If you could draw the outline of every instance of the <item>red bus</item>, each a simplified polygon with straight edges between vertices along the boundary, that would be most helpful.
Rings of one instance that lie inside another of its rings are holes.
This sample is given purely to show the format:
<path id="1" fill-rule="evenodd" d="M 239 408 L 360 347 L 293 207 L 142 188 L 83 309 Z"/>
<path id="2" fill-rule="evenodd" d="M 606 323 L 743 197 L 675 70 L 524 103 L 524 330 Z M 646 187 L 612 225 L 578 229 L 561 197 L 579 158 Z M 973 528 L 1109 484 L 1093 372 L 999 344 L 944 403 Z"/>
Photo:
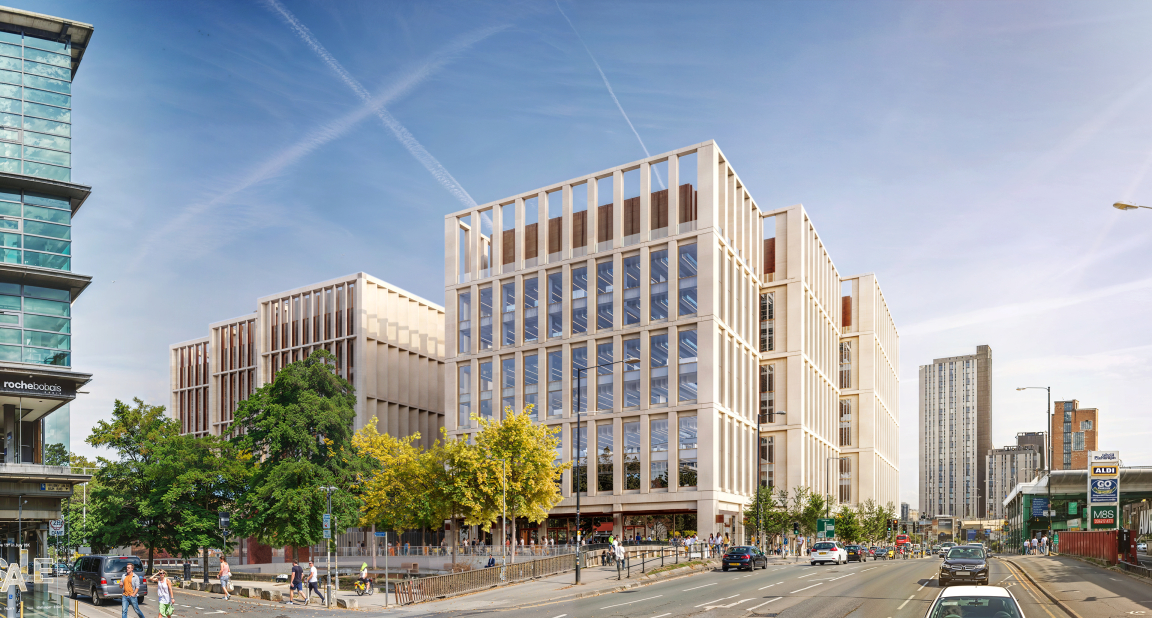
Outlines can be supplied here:
<path id="1" fill-rule="evenodd" d="M 895 543 L 897 547 L 910 543 L 909 535 L 905 534 L 897 534 L 895 538 Z"/>

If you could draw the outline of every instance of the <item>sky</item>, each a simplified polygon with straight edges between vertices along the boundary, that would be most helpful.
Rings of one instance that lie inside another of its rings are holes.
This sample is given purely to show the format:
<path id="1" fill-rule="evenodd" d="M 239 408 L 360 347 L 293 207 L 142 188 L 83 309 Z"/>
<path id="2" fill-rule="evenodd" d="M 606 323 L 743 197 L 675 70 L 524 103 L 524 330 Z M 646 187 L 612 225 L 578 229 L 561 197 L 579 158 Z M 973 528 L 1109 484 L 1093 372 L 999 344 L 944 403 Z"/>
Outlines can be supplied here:
<path id="1" fill-rule="evenodd" d="M 1146 36 L 1152 5 L 1138 2 L 555 2 L 374 2 L 281 0 L 262 2 L 98 2 L 43 0 L 17 7 L 94 24 L 95 34 L 74 82 L 74 180 L 94 188 L 74 223 L 74 269 L 95 279 L 74 305 L 74 368 L 96 377 L 72 408 L 72 449 L 92 455 L 82 440 L 118 399 L 169 404 L 168 345 L 206 335 L 209 323 L 253 312 L 257 297 L 362 270 L 436 302 L 443 303 L 443 217 L 446 213 L 708 139 L 716 140 L 763 210 L 804 203 L 842 275 L 875 272 L 900 332 L 901 499 L 917 507 L 917 366 L 987 344 L 993 349 L 993 442 L 1010 445 L 1016 432 L 1043 429 L 1044 391 L 1015 391 L 1016 386 L 1051 386 L 1054 400 L 1073 398 L 1100 410 L 1100 448 L 1120 451 L 1125 465 L 1152 465 L 1146 391 L 1152 365 L 1152 211 L 1121 212 L 1110 205 L 1121 199 L 1152 205 L 1152 38 Z"/>

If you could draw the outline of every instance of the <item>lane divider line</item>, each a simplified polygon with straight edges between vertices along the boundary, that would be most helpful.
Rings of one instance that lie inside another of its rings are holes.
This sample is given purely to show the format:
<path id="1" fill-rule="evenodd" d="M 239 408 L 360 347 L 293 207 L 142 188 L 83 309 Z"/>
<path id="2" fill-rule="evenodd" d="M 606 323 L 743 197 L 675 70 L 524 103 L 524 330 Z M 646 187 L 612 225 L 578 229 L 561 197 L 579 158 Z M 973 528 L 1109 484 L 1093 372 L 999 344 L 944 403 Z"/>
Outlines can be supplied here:
<path id="1" fill-rule="evenodd" d="M 792 594 L 793 594 L 816 587 L 824 584 L 820 583 L 822 584 L 815 584 L 815 585 L 800 589 L 800 590 L 793 591 Z"/>
<path id="2" fill-rule="evenodd" d="M 568 615 L 566 614 L 561 614 L 559 615 L 552 618 L 563 618 Z"/>
<path id="3" fill-rule="evenodd" d="M 714 583 L 707 584 L 700 586 L 683 590 L 684 592 L 689 591 L 695 590 L 706 587 L 714 585 L 715 585 L 719 582 L 712 582 Z"/>
<path id="4" fill-rule="evenodd" d="M 718 602 L 739 596 L 739 594 L 735 594 L 728 597 L 726 597 L 712 601 L 706 602 L 694 607 L 700 607 Z"/>
<path id="5" fill-rule="evenodd" d="M 784 597 L 777 597 L 772 599 L 771 599 L 760 604 L 749 608 L 744 611 L 752 611 L 758 609 L 758 608 L 778 600 L 782 599 Z"/>
<path id="6" fill-rule="evenodd" d="M 897 608 L 898 611 L 903 609 L 914 597 L 916 595 L 912 595 L 900 605 Z"/>
<path id="7" fill-rule="evenodd" d="M 652 617 L 655 618 L 663 618 L 667 616 L 671 615 L 671 613 L 667 613 Z"/>
<path id="8" fill-rule="evenodd" d="M 811 576 L 817 574 L 814 572 L 812 573 L 808 573 L 808 574 L 797 577 L 797 579 Z"/>
<path id="9" fill-rule="evenodd" d="M 770 587 L 777 585 L 784 582 L 776 582 L 778 583 L 771 584 L 758 589 L 759 590 L 763 590 Z"/>
<path id="10" fill-rule="evenodd" d="M 607 606 L 599 609 L 607 609 L 622 606 L 633 604 L 639 602 L 650 600 L 661 597 L 664 595 L 658 595 L 651 597 L 632 601 L 613 605 Z"/>

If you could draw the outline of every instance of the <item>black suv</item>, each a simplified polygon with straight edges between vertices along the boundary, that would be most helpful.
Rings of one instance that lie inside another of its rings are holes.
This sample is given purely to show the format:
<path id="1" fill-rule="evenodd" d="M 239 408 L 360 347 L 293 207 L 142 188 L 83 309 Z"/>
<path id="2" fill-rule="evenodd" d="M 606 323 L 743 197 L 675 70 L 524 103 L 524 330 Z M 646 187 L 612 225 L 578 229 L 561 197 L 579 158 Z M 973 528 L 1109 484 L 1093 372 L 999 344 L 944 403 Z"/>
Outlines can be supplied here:
<path id="1" fill-rule="evenodd" d="M 984 549 L 978 546 L 956 546 L 949 549 L 944 561 L 940 566 L 939 583 L 941 587 L 960 581 L 987 585 L 989 581 L 989 572 Z"/>
<path id="2" fill-rule="evenodd" d="M 148 589 L 141 560 L 134 556 L 116 556 L 94 555 L 82 557 L 76 560 L 68 577 L 67 587 L 69 597 L 75 599 L 79 595 L 86 595 L 91 597 L 93 605 L 100 606 L 106 599 L 120 599 L 123 595 L 120 582 L 126 572 L 127 565 L 132 564 L 135 574 L 140 578 L 141 586 L 137 593 L 139 603 L 144 603 L 148 593 Z"/>

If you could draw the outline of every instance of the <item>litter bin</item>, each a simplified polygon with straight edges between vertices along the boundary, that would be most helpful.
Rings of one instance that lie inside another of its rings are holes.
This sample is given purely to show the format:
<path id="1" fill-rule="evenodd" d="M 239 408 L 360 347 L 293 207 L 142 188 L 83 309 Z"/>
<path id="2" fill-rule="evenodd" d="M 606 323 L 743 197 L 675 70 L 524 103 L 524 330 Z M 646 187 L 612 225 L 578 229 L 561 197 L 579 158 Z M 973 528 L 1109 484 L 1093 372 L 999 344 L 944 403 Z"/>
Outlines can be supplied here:
<path id="1" fill-rule="evenodd" d="M 185 562 L 183 565 L 183 581 L 190 581 L 192 577 L 191 574 L 192 566 L 190 562 Z"/>

